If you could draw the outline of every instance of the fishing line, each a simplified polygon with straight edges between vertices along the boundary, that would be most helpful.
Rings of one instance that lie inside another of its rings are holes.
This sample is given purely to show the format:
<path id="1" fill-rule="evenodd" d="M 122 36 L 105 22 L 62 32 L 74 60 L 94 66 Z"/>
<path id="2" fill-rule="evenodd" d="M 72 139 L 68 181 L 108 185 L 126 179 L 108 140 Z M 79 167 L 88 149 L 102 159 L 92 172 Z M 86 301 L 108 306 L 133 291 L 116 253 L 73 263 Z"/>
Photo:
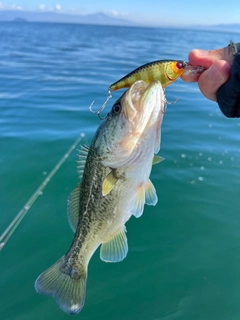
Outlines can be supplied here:
<path id="1" fill-rule="evenodd" d="M 78 144 L 82 139 L 85 135 L 84 133 L 81 133 L 79 137 L 77 139 L 52 170 L 37 189 L 36 190 L 23 207 L 8 226 L 0 237 L 0 251 L 1 251 L 20 223 L 25 216 L 28 211 L 39 196 L 40 195 L 42 195 L 42 191 L 46 186 L 54 175 L 59 169 L 65 161 L 69 156 L 71 152 L 75 149 Z"/>

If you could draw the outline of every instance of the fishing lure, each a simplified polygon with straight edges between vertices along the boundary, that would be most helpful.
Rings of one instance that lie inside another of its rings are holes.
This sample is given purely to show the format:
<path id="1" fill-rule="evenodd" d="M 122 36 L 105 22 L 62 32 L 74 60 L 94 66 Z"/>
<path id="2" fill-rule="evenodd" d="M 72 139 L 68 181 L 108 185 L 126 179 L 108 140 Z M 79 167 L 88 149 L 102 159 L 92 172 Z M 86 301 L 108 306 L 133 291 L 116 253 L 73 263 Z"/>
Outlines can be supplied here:
<path id="1" fill-rule="evenodd" d="M 110 85 L 109 90 L 112 92 L 124 88 L 129 88 L 132 84 L 138 80 L 143 80 L 148 85 L 154 80 L 159 80 L 163 88 L 170 84 L 174 81 L 183 73 L 184 69 L 187 64 L 181 60 L 156 60 L 158 61 L 151 62 L 143 65 L 128 74 L 119 80 L 114 83 Z"/>
<path id="2" fill-rule="evenodd" d="M 101 120 L 100 113 L 105 107 L 107 103 L 112 97 L 111 92 L 124 88 L 129 88 L 132 84 L 138 80 L 142 80 L 149 85 L 153 80 L 159 80 L 163 88 L 170 84 L 178 78 L 184 71 L 185 66 L 186 67 L 187 63 L 181 60 L 158 60 L 143 65 L 139 67 L 120 79 L 109 86 L 108 91 L 108 95 L 106 100 L 97 112 L 93 111 L 92 108 L 93 102 L 89 107 L 92 113 L 97 113 Z"/>
<path id="3" fill-rule="evenodd" d="M 199 75 L 206 70 L 206 68 L 202 66 L 197 66 L 187 65 L 184 70 L 184 74 L 187 74 L 193 76 Z"/>

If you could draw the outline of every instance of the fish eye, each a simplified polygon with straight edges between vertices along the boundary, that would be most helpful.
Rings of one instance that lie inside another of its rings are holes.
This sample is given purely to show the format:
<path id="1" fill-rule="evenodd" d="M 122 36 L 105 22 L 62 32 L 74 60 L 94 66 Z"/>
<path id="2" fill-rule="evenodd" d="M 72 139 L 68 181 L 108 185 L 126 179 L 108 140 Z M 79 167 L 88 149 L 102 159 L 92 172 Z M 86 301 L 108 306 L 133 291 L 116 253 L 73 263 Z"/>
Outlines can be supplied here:
<path id="1" fill-rule="evenodd" d="M 121 106 L 118 102 L 117 104 L 113 105 L 112 110 L 114 114 L 119 114 L 121 111 Z"/>

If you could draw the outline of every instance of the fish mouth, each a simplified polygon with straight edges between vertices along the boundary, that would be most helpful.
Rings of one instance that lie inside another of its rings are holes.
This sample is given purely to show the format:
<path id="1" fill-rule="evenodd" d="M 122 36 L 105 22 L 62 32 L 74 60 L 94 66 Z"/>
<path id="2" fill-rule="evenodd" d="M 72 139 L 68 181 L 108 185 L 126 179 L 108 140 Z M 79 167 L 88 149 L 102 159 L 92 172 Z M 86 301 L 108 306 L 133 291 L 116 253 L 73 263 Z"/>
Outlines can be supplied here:
<path id="1" fill-rule="evenodd" d="M 146 148 L 151 148 L 154 143 L 154 152 L 157 153 L 160 148 L 160 136 L 159 131 L 162 121 L 165 109 L 165 98 L 161 83 L 157 79 L 148 85 L 144 81 L 140 80 L 132 85 L 123 98 L 123 112 L 128 122 L 128 131 L 122 140 L 119 145 L 122 153 L 122 155 L 132 155 L 128 158 L 133 160 L 136 156 L 136 152 L 133 150 L 138 150 L 143 141 L 148 141 L 149 146 Z"/>
<path id="2" fill-rule="evenodd" d="M 132 122 L 134 125 L 139 124 L 142 128 L 145 122 L 145 125 L 152 116 L 153 120 L 157 117 L 153 114 L 158 115 L 160 111 L 164 112 L 165 99 L 162 87 L 160 81 L 156 80 L 151 83 L 151 84 L 147 85 L 144 81 L 140 80 L 134 83 L 126 93 L 123 103 L 123 110 L 125 115 L 129 122 Z"/>
<path id="3" fill-rule="evenodd" d="M 110 119 L 116 119 L 112 127 L 113 133 L 109 135 L 104 144 L 107 151 L 107 156 L 102 162 L 103 165 L 113 168 L 120 168 L 134 165 L 140 161 L 144 161 L 146 155 L 157 153 L 160 148 L 160 129 L 164 114 L 165 99 L 163 90 L 160 82 L 157 79 L 148 85 L 144 81 L 140 80 L 134 83 L 124 94 L 120 99 L 121 108 L 121 112 L 118 117 L 113 117 Z"/>

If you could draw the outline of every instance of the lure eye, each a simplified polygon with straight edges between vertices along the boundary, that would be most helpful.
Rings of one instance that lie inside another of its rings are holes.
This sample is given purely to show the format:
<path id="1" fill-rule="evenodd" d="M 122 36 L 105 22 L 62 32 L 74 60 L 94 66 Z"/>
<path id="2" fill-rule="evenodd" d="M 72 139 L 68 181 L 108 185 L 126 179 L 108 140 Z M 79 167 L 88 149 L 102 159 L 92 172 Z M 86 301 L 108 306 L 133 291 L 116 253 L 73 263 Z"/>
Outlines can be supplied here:
<path id="1" fill-rule="evenodd" d="M 183 63 L 182 62 L 178 62 L 177 61 L 176 66 L 179 70 L 182 70 L 183 68 Z"/>
<path id="2" fill-rule="evenodd" d="M 112 109 L 113 113 L 115 114 L 119 114 L 121 111 L 121 105 L 119 104 L 115 104 Z"/>

